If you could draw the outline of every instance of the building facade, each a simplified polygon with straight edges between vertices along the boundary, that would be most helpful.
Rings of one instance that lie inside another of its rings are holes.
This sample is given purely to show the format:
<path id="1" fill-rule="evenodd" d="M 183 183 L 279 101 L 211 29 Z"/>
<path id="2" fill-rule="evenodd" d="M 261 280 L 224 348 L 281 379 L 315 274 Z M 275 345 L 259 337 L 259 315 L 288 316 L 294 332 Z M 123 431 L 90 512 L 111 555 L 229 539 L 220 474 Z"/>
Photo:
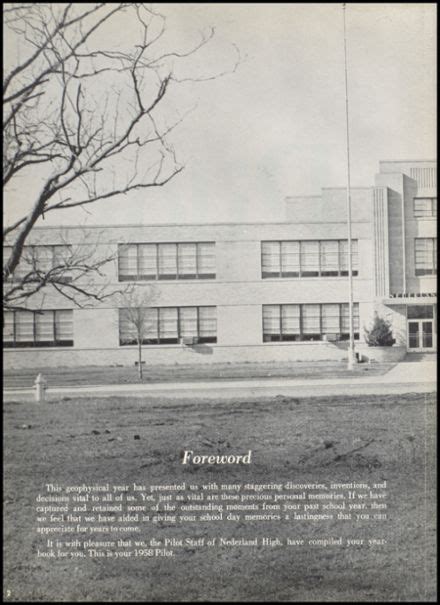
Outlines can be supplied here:
<path id="1" fill-rule="evenodd" d="M 327 188 L 319 196 L 287 198 L 284 219 L 274 223 L 129 225 L 35 229 L 28 245 L 37 260 L 48 268 L 73 246 L 90 247 L 96 257 L 112 254 L 115 259 L 103 266 L 96 286 L 123 293 L 81 309 L 49 286 L 29 299 L 29 311 L 6 311 L 4 334 L 4 361 L 8 368 L 85 365 L 133 365 L 137 359 L 136 331 L 129 315 L 134 299 L 145 308 L 142 332 L 144 358 L 147 364 L 345 359 L 349 334 L 346 188 Z M 371 325 L 375 312 L 390 322 L 397 343 L 414 352 L 436 351 L 436 164 L 431 161 L 383 161 L 373 186 L 352 189 L 352 246 L 354 331 L 356 343 L 364 341 L 364 329 Z M 27 270 L 21 263 L 12 280 Z"/>

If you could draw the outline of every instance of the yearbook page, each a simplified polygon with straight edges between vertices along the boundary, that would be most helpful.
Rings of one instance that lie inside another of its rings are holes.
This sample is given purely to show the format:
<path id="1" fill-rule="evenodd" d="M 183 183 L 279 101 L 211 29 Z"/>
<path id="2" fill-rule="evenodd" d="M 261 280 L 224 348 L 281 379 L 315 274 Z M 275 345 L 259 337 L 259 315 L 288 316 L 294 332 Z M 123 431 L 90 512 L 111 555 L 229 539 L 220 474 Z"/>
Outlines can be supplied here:
<path id="1" fill-rule="evenodd" d="M 436 379 L 437 321 L 436 266 L 437 174 L 435 151 L 436 6 L 432 3 L 184 3 L 5 3 L 4 8 L 4 427 L 4 538 L 3 597 L 6 602 L 436 602 Z"/>

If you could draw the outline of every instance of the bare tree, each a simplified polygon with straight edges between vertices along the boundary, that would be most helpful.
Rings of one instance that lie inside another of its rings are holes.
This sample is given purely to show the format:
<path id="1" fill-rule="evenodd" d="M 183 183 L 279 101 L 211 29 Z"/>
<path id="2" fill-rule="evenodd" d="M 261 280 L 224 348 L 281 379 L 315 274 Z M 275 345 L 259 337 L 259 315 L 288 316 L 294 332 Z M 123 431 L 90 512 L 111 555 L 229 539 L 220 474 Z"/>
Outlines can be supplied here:
<path id="1" fill-rule="evenodd" d="M 151 314 L 151 308 L 156 298 L 156 292 L 152 285 L 141 289 L 133 289 L 124 293 L 120 297 L 119 318 L 118 316 L 121 344 L 137 344 L 138 350 L 138 370 L 139 378 L 142 382 L 143 374 L 142 345 L 155 326 L 155 322 Z"/>
<path id="2" fill-rule="evenodd" d="M 29 236 L 37 222 L 50 212 L 80 207 L 84 209 L 91 204 L 136 190 L 163 186 L 184 169 L 166 137 L 185 117 L 179 114 L 169 123 L 165 117 L 170 108 L 163 101 L 178 82 L 208 80 L 236 70 L 239 60 L 238 54 L 230 69 L 222 73 L 188 77 L 179 76 L 178 65 L 196 53 L 213 38 L 214 29 L 200 33 L 200 39 L 188 48 L 168 50 L 166 18 L 147 5 L 136 3 L 59 4 L 55 3 L 9 3 L 4 7 L 6 48 L 18 48 L 16 63 L 6 71 L 3 88 L 4 113 L 3 130 L 4 139 L 3 180 L 8 202 L 7 189 L 20 187 L 20 180 L 38 165 L 39 183 L 33 188 L 27 187 L 26 195 L 33 195 L 30 210 L 12 221 L 3 232 L 11 249 L 4 266 L 4 278 L 14 275 Z M 129 26 L 124 45 L 113 43 L 112 48 L 102 48 L 102 40 L 109 39 L 119 21 Z M 42 287 L 48 284 L 61 286 L 54 272 L 48 275 L 34 267 L 32 279 L 38 278 Z M 86 262 L 79 256 L 75 270 L 78 280 Z M 71 261 L 65 269 L 71 273 L 74 267 Z M 99 259 L 96 268 L 102 267 Z M 67 288 L 60 288 L 64 295 Z"/>
<path id="3" fill-rule="evenodd" d="M 122 288 L 113 286 L 105 273 L 106 266 L 111 262 L 116 262 L 117 254 L 110 246 L 99 245 L 103 238 L 101 232 L 91 233 L 81 229 L 74 243 L 62 230 L 57 233 L 57 244 L 48 244 L 44 242 L 35 242 L 31 245 L 24 246 L 20 260 L 13 274 L 5 275 L 3 290 L 3 310 L 28 310 L 27 300 L 40 293 L 40 304 L 44 300 L 46 288 L 50 286 L 78 307 L 86 307 L 105 300 L 128 289 L 126 285 Z M 5 245 L 4 250 L 6 261 L 11 252 L 11 248 Z"/>

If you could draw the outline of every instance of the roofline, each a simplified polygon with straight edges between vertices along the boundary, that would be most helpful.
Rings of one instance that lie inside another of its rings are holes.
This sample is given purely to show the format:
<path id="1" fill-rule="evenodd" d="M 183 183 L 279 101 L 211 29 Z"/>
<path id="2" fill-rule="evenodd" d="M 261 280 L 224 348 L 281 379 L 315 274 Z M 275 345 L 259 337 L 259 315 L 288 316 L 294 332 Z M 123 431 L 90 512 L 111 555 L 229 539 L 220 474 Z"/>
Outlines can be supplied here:
<path id="1" fill-rule="evenodd" d="M 295 224 L 299 225 L 314 224 L 323 224 L 323 221 L 303 221 L 301 222 L 289 220 L 270 222 L 265 221 L 255 222 L 237 222 L 193 223 L 176 223 L 124 224 L 107 224 L 85 225 L 58 225 L 38 226 L 34 227 L 32 231 L 55 230 L 82 229 L 86 230 L 91 229 L 110 229 L 133 228 L 168 227 L 199 227 L 246 226 L 251 226 L 290 225 Z M 325 224 L 333 223 L 337 224 L 346 222 L 344 218 L 339 221 L 325 221 Z M 355 220 L 352 222 L 365 222 L 364 220 L 360 221 Z M 8 236 L 4 237 L 6 242 Z"/>
<path id="2" fill-rule="evenodd" d="M 350 187 L 351 191 L 360 190 L 370 190 L 374 189 L 374 186 L 352 186 Z M 340 190 L 346 190 L 348 186 L 337 186 L 333 187 L 323 187 L 322 190 L 331 190 L 335 189 Z"/>
<path id="3" fill-rule="evenodd" d="M 307 195 L 291 196 L 287 196 L 284 198 L 285 200 L 294 199 L 311 199 L 320 198 L 321 196 L 321 194 L 314 194 L 312 195 Z"/>
<path id="4" fill-rule="evenodd" d="M 437 164 L 437 160 L 435 159 L 416 159 L 398 160 L 394 160 L 390 159 L 388 160 L 381 160 L 380 159 L 379 164 L 387 162 L 400 163 L 424 163 L 431 162 Z"/>
<path id="5" fill-rule="evenodd" d="M 307 195 L 289 196 L 284 197 L 285 201 L 291 200 L 304 199 L 318 199 L 322 197 L 322 194 L 315 194 L 311 195 Z M 347 187 L 345 186 L 333 186 L 331 187 L 322 187 L 320 192 L 325 191 L 337 190 L 340 191 L 346 191 Z M 356 191 L 363 190 L 361 191 L 369 190 L 373 190 L 377 187 L 373 186 L 357 186 L 355 187 L 351 187 L 351 191 Z"/>
<path id="6" fill-rule="evenodd" d="M 104 224 L 82 225 L 59 225 L 37 226 L 34 229 L 44 230 L 49 229 L 82 229 L 99 228 L 103 229 L 114 228 L 128 228 L 159 227 L 170 227 L 221 226 L 264 225 L 284 224 L 289 223 L 290 225 L 290 221 L 282 221 L 274 222 L 260 221 L 258 222 L 220 222 L 198 223 L 148 223 L 142 224 L 138 223 L 116 224 Z"/>

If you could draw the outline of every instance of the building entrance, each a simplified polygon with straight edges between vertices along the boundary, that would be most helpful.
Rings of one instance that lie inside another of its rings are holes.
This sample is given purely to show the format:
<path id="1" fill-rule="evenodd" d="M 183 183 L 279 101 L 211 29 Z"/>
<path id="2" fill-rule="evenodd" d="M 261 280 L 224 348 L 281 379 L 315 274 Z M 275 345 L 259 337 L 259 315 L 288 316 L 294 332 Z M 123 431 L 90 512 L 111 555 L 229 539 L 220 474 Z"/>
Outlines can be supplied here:
<path id="1" fill-rule="evenodd" d="M 415 352 L 425 352 L 435 350 L 436 346 L 435 320 L 434 315 L 434 305 L 412 305 L 407 307 L 407 319 L 408 351 Z"/>

